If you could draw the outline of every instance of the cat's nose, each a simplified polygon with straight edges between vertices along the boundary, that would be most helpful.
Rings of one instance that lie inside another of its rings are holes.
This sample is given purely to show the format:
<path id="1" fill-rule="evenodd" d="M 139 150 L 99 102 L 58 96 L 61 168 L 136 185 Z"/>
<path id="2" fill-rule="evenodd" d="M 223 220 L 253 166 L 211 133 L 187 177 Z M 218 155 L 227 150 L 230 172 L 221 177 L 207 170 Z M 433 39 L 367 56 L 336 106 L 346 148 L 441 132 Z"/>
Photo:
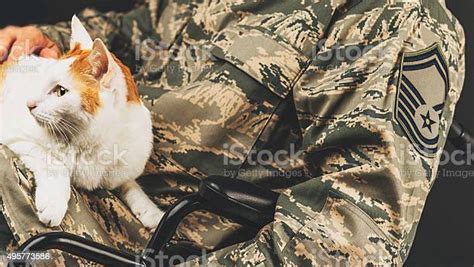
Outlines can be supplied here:
<path id="1" fill-rule="evenodd" d="M 31 101 L 27 101 L 27 106 L 30 111 L 30 112 L 34 110 L 37 106 L 37 103 L 35 101 L 29 100 Z"/>

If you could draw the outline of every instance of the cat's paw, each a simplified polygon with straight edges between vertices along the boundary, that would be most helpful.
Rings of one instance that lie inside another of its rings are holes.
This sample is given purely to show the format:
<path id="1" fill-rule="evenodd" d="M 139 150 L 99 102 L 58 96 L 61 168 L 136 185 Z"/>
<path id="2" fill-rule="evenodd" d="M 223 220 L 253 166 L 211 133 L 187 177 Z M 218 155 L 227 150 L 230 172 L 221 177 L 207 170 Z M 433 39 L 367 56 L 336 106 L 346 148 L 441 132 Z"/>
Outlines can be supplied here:
<path id="1" fill-rule="evenodd" d="M 60 225 L 64 217 L 68 207 L 68 203 L 69 197 L 65 192 L 55 192 L 46 188 L 38 187 L 36 191 L 35 201 L 37 212 L 38 217 L 41 222 L 47 226 L 55 227 Z"/>
<path id="2" fill-rule="evenodd" d="M 132 210 L 134 214 L 146 228 L 151 229 L 155 229 L 158 225 L 162 218 L 164 214 L 164 212 L 160 210 L 157 206 L 152 203 L 145 203 L 147 204 L 140 207 L 137 204 L 137 207 Z"/>

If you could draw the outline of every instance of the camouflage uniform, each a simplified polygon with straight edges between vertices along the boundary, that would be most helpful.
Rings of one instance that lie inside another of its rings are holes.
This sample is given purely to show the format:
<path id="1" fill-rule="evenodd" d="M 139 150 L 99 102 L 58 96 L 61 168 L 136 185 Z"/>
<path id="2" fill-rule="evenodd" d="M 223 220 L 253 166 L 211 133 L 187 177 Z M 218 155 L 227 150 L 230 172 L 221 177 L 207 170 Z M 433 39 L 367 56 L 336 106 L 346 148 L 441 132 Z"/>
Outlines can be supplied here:
<path id="1" fill-rule="evenodd" d="M 139 181 L 160 207 L 166 208 L 180 197 L 195 191 L 198 180 L 211 174 L 230 176 L 249 181 L 281 193 L 278 203 L 274 222 L 263 228 L 255 238 L 246 241 L 238 224 L 204 212 L 193 213 L 183 221 L 174 240 L 174 244 L 210 250 L 206 256 L 189 262 L 215 265 L 362 266 L 401 265 L 407 256 L 428 194 L 436 176 L 437 167 L 463 84 L 464 72 L 464 36 L 462 28 L 441 0 L 373 0 L 353 1 L 349 4 L 336 0 L 289 1 L 201 0 L 149 0 L 127 13 L 101 13 L 86 9 L 80 16 L 94 36 L 101 38 L 135 71 L 141 95 L 153 114 L 155 148 L 146 170 L 147 175 Z M 99 190 L 93 193 L 75 191 L 65 220 L 59 228 L 121 249 L 136 250 L 142 249 L 150 235 L 112 193 Z M 14 234 L 16 244 L 39 232 L 50 231 L 35 218 L 31 195 L 31 176 L 6 148 L 2 148 L 0 194 L 6 219 Z M 54 25 L 42 29 L 66 49 L 69 33 L 68 23 Z M 69 255 L 56 257 L 56 263 L 74 262 Z M 269 156 L 283 151 L 278 159 L 270 160 Z"/>

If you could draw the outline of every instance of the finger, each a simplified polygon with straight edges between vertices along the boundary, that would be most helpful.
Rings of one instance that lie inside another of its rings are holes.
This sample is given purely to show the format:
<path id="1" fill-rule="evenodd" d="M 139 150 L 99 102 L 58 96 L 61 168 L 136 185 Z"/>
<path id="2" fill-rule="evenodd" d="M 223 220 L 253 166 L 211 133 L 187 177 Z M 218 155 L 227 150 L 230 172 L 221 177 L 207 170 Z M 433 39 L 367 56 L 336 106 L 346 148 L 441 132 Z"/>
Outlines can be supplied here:
<path id="1" fill-rule="evenodd" d="M 39 54 L 40 57 L 49 58 L 58 59 L 60 55 L 60 53 L 59 49 L 47 48 L 45 48 L 41 50 Z"/>
<path id="2" fill-rule="evenodd" d="M 37 48 L 34 52 L 41 57 L 55 58 L 59 58 L 60 54 L 61 56 L 61 51 L 57 44 L 52 41 L 44 35 L 43 34 L 39 41 L 36 45 L 36 49 Z"/>
<path id="3" fill-rule="evenodd" d="M 17 39 L 12 46 L 10 50 L 9 61 L 11 57 L 14 60 L 20 58 L 21 56 L 25 56 L 33 54 L 33 53 L 41 51 L 43 48 L 47 48 L 48 45 L 51 45 L 51 41 L 47 38 L 44 35 L 38 28 L 32 26 L 28 27 L 21 28 L 21 31 L 18 36 Z"/>
<path id="4" fill-rule="evenodd" d="M 15 39 L 14 35 L 7 33 L 1 33 L 0 36 L 0 63 L 6 60 L 8 55 L 8 51 L 9 51 L 16 38 Z"/>
<path id="5" fill-rule="evenodd" d="M 46 37 L 43 38 L 46 40 L 46 44 L 45 46 L 47 49 L 53 51 L 50 53 L 52 53 L 56 56 L 53 58 L 59 58 L 59 55 L 60 57 L 62 53 L 61 50 L 58 45 Z"/>
<path id="6" fill-rule="evenodd" d="M 23 37 L 19 38 L 15 41 L 11 47 L 10 52 L 8 58 L 9 62 L 11 60 L 17 60 L 21 57 L 30 55 L 44 48 L 44 41 L 42 40 L 43 36 L 30 36 L 32 37 L 26 36 L 28 37 Z"/>
<path id="7" fill-rule="evenodd" d="M 17 39 L 13 44 L 10 49 L 8 57 L 8 61 L 15 61 L 19 59 L 21 57 L 30 54 L 28 50 L 32 50 L 28 47 L 30 47 L 30 41 L 26 39 Z"/>

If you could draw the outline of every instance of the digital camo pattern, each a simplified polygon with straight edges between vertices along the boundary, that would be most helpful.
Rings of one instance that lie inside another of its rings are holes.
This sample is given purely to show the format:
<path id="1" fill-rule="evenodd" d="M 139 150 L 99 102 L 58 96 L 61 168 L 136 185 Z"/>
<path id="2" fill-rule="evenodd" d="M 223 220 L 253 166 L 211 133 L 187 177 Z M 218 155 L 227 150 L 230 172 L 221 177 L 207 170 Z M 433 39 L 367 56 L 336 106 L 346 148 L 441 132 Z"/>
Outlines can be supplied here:
<path id="1" fill-rule="evenodd" d="M 1 208 L 9 225 L 14 231 L 15 244 L 10 250 L 14 251 L 16 246 L 36 234 L 54 231 L 64 231 L 83 236 L 104 244 L 126 250 L 137 251 L 146 245 L 146 240 L 150 237 L 150 233 L 144 229 L 141 224 L 125 206 L 112 193 L 101 190 L 93 192 L 83 192 L 73 191 L 66 217 L 60 227 L 48 228 L 41 224 L 35 213 L 34 204 L 34 183 L 33 174 L 26 169 L 10 150 L 2 146 L 0 150 L 0 160 L 2 168 L 2 185 L 0 189 L 1 201 Z M 40 266 L 51 266 L 54 262 L 57 266 L 60 262 L 75 261 L 71 256 L 61 256 L 53 253 L 54 261 L 48 262 L 42 262 Z M 84 265 L 86 261 L 81 261 Z"/>
<path id="2" fill-rule="evenodd" d="M 254 239 L 247 240 L 237 224 L 203 211 L 190 215 L 179 228 L 174 243 L 215 251 L 186 264 L 255 266 L 334 266 L 370 266 L 401 265 L 410 249 L 427 195 L 435 179 L 440 152 L 434 157 L 426 157 L 418 151 L 395 118 L 398 87 L 403 53 L 422 51 L 436 44 L 446 59 L 450 84 L 439 124 L 439 148 L 443 147 L 463 83 L 464 73 L 464 37 L 462 28 L 440 0 L 365 0 L 350 6 L 336 0 L 289 1 L 199 0 L 138 2 L 136 9 L 124 14 L 111 13 L 103 14 L 87 9 L 81 16 L 93 35 L 102 38 L 135 72 L 143 99 L 152 112 L 154 120 L 155 148 L 145 173 L 139 181 L 160 207 L 165 208 L 183 196 L 195 191 L 199 180 L 210 174 L 230 176 L 256 183 L 281 193 L 274 222 L 264 227 Z M 137 250 L 143 247 L 149 236 L 112 192 L 76 192 L 62 229 L 123 249 Z M 31 178 L 15 158 L 2 147 L 1 170 L 2 209 L 18 244 L 35 233 L 49 231 L 36 220 L 30 195 L 32 190 L 17 181 Z M 67 22 L 53 26 L 44 26 L 43 31 L 66 47 L 69 32 Z M 257 154 L 263 151 L 273 153 L 285 151 L 281 160 L 262 163 Z M 71 256 L 62 255 L 57 262 L 77 262 Z"/>

